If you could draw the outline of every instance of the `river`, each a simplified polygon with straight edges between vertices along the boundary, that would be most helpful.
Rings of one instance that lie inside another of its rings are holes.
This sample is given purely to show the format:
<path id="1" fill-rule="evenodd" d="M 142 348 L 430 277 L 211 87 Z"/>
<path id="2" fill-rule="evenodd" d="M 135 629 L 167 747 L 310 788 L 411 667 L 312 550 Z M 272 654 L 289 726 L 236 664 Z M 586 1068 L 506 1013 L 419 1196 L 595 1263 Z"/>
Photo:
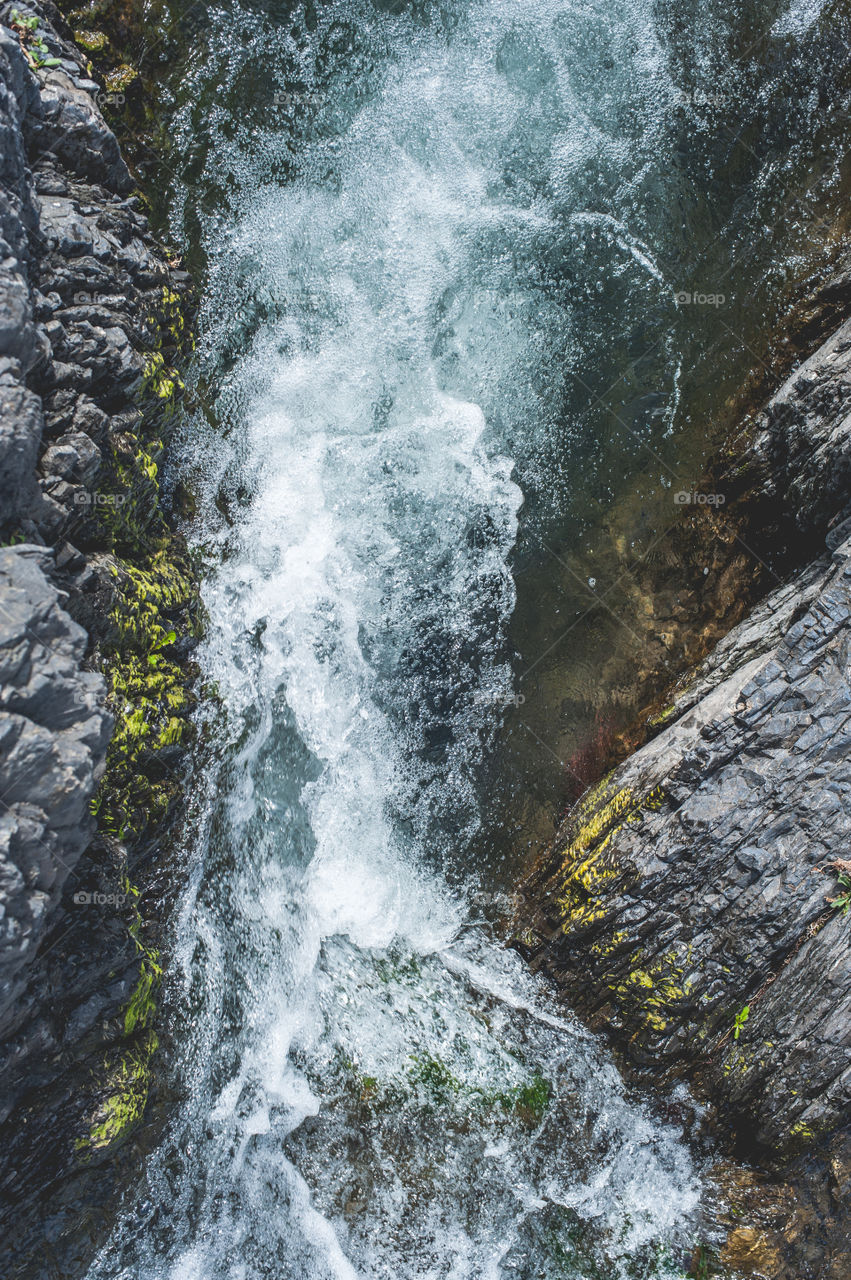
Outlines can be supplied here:
<path id="1" fill-rule="evenodd" d="M 509 719 L 534 695 L 528 674 L 579 610 L 574 600 L 541 623 L 540 581 L 559 572 L 541 545 L 577 546 L 626 491 L 657 512 L 712 442 L 685 424 L 710 382 L 723 388 L 748 361 L 739 334 L 757 326 L 730 245 L 751 235 L 753 291 L 783 296 L 764 264 L 776 251 L 754 233 L 806 167 L 794 133 L 760 142 L 729 131 L 753 46 L 805 40 L 820 6 L 756 6 L 762 25 L 737 29 L 738 63 L 729 62 L 730 28 L 712 6 L 692 6 L 691 19 L 642 0 L 489 0 L 443 4 L 344 3 L 209 8 L 184 30 L 189 49 L 173 84 L 175 149 L 191 160 L 170 192 L 174 235 L 190 243 L 205 276 L 193 415 L 182 431 L 179 468 L 198 505 L 190 536 L 206 564 L 207 629 L 198 661 L 220 700 L 206 716 L 207 753 L 195 776 L 184 890 L 174 927 L 167 1006 L 177 1079 L 171 1123 L 88 1276 L 93 1280 L 264 1280 L 680 1277 L 703 1229 L 706 1171 L 683 1130 L 627 1089 L 608 1054 L 501 943 L 494 928 L 512 863 L 491 815 L 492 767 Z M 574 643 L 590 684 L 611 638 L 579 632 Z M 765 72 L 769 93 L 817 74 L 795 66 Z M 719 348 L 710 374 L 701 362 L 712 323 Z"/>

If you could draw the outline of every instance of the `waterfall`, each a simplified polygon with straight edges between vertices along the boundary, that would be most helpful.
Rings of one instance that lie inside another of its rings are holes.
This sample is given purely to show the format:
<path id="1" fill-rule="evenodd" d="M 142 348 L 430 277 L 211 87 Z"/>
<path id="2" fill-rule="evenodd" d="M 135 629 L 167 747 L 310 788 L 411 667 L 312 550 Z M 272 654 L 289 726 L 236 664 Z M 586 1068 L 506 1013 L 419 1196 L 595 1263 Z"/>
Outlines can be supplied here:
<path id="1" fill-rule="evenodd" d="M 215 392 L 214 422 L 198 413 L 184 433 L 183 468 L 199 498 L 192 538 L 211 566 L 203 588 L 209 623 L 199 662 L 220 700 L 207 725 L 216 761 L 196 781 L 195 816 L 185 852 L 191 871 L 175 929 L 176 966 L 170 999 L 181 1081 L 170 1129 L 147 1166 L 145 1186 L 90 1271 L 91 1280 L 291 1280 L 679 1276 L 696 1234 L 702 1178 L 683 1134 L 629 1094 L 605 1048 L 579 1026 L 492 932 L 489 867 L 468 854 L 482 827 L 479 775 L 517 686 L 506 632 L 517 597 L 510 562 L 529 495 L 540 505 L 550 474 L 567 486 L 584 444 L 565 430 L 566 380 L 610 335 L 615 296 L 626 319 L 670 303 L 683 282 L 668 278 L 636 215 L 660 185 L 674 107 L 682 101 L 644 0 L 490 0 L 449 6 L 354 2 L 283 10 L 273 22 L 247 7 L 228 9 L 186 71 L 194 90 L 176 120 L 176 137 L 220 198 L 198 202 L 187 186 L 174 218 L 197 218 L 207 271 L 198 378 Z M 653 429 L 669 429 L 680 363 L 667 338 L 656 352 Z M 607 295 L 610 329 L 600 328 L 598 298 Z"/>

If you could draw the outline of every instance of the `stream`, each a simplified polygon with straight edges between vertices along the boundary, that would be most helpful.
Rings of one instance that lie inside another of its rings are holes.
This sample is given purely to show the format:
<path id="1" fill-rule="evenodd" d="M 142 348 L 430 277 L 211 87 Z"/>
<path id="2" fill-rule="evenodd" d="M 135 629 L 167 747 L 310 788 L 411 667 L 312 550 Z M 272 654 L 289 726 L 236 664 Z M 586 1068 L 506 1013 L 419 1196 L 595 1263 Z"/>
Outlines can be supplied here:
<path id="1" fill-rule="evenodd" d="M 204 721 L 207 755 L 194 777 L 185 887 L 174 924 L 167 1006 L 176 1073 L 174 1114 L 88 1280 L 617 1279 L 681 1278 L 705 1227 L 706 1167 L 685 1130 L 623 1084 L 610 1055 L 500 941 L 495 925 L 520 858 L 495 829 L 493 769 L 508 721 L 536 696 L 528 674 L 582 606 L 571 600 L 557 618 L 539 592 L 559 569 L 540 547 L 591 544 L 602 514 L 628 492 L 669 519 L 676 478 L 691 479 L 712 440 L 688 421 L 748 367 L 745 341 L 784 292 L 776 241 L 762 230 L 811 163 L 795 139 L 811 130 L 818 60 L 771 64 L 743 110 L 738 97 L 753 45 L 804 42 L 824 4 L 752 5 L 737 29 L 739 64 L 729 61 L 730 19 L 718 5 L 668 7 L 639 0 L 500 0 L 252 5 L 233 2 L 185 15 L 186 59 L 171 81 L 174 150 L 188 159 L 169 193 L 172 228 L 206 275 L 192 415 L 181 431 L 178 471 L 198 502 L 190 537 L 206 565 L 202 680 L 219 695 Z M 799 119 L 738 142 L 791 79 L 799 86 Z M 782 264 L 794 263 L 817 207 L 784 220 Z M 594 655 L 582 631 L 564 646 L 585 664 L 589 686 L 610 637 Z M 726 325 L 707 364 L 708 329 L 729 299 Z"/>

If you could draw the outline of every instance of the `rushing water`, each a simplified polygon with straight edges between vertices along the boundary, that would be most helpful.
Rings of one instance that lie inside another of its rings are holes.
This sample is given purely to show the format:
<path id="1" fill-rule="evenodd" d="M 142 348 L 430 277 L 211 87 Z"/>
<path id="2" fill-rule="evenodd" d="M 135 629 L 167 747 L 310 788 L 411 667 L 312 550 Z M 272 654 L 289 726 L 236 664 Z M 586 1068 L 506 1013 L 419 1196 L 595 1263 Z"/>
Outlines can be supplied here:
<path id="1" fill-rule="evenodd" d="M 222 701 L 208 728 L 217 761 L 197 783 L 188 887 L 176 927 L 171 1034 L 179 1049 L 180 1099 L 170 1131 L 91 1273 L 91 1280 L 275 1280 L 329 1277 L 678 1277 L 699 1228 L 700 1175 L 683 1137 L 628 1095 L 607 1055 L 492 936 L 480 904 L 493 885 L 482 838 L 481 772 L 517 687 L 508 633 L 517 593 L 511 565 L 521 521 L 539 530 L 618 493 L 625 445 L 579 431 L 570 406 L 607 386 L 609 368 L 640 367 L 617 422 L 660 452 L 673 447 L 685 342 L 675 329 L 653 330 L 648 318 L 675 313 L 694 219 L 670 207 L 694 179 L 671 176 L 684 99 L 650 4 L 639 0 L 487 0 L 444 6 L 351 2 L 319 6 L 211 10 L 185 74 L 192 91 L 174 121 L 180 147 L 206 182 L 203 200 L 184 188 L 180 228 L 200 245 L 208 269 L 198 396 L 216 404 L 208 424 L 199 411 L 186 433 L 185 469 L 201 499 L 194 538 L 211 565 L 204 592 L 210 623 L 199 661 Z M 800 3 L 767 14 L 779 31 L 806 32 L 818 9 Z M 686 106 L 698 135 L 705 105 L 694 91 Z"/>

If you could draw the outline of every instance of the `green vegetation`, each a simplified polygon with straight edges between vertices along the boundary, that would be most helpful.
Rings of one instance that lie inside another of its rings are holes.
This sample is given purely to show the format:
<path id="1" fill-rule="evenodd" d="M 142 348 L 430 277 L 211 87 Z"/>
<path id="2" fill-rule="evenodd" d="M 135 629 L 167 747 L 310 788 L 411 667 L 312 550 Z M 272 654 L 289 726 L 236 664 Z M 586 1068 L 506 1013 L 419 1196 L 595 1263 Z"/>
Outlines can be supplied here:
<path id="1" fill-rule="evenodd" d="M 734 1039 L 738 1040 L 743 1029 L 748 1019 L 750 1010 L 747 1004 L 735 1015 L 734 1024 Z"/>
<path id="2" fill-rule="evenodd" d="M 74 37 L 75 43 L 90 52 L 101 51 L 108 43 L 106 35 L 102 32 L 94 30 L 74 30 Z"/>
<path id="3" fill-rule="evenodd" d="M 75 1145 L 79 1158 L 85 1162 L 114 1148 L 135 1128 L 144 1114 L 150 1082 L 150 1063 L 158 1044 L 156 1033 L 150 1032 L 135 1049 L 121 1055 L 114 1065 L 105 1060 L 104 1099 L 95 1115 L 89 1134 L 77 1140 Z"/>
<path id="4" fill-rule="evenodd" d="M 101 665 L 108 682 L 110 701 L 117 721 L 108 752 L 107 767 L 94 806 L 102 830 L 121 840 L 139 836 L 164 817 L 180 791 L 180 782 L 166 762 L 159 759 L 167 749 L 192 737 L 189 715 L 194 702 L 185 668 L 171 656 L 178 635 L 173 620 L 179 619 L 188 635 L 195 634 L 197 606 L 194 587 L 186 565 L 172 561 L 165 547 L 152 554 L 144 569 L 118 560 L 109 566 L 115 580 L 109 640 L 102 646 Z"/>
<path id="5" fill-rule="evenodd" d="M 201 612 L 192 566 L 182 541 L 172 530 L 160 504 L 160 462 L 183 383 L 171 365 L 188 344 L 177 295 L 164 288 L 162 306 L 147 320 L 151 343 L 137 397 L 138 412 L 121 431 L 113 432 L 101 474 L 101 492 L 113 495 L 114 501 L 93 506 L 89 536 L 99 549 L 98 570 L 103 603 L 100 627 L 96 629 L 94 659 L 107 681 L 109 706 L 116 720 L 104 774 L 92 807 L 104 845 L 125 868 L 138 844 L 154 832 L 160 833 L 182 790 L 181 776 L 175 770 L 175 748 L 191 740 L 194 697 L 190 687 L 194 672 L 185 655 L 200 627 Z M 130 994 L 120 1014 L 115 1046 L 109 1050 L 92 1083 L 96 1102 L 85 1133 L 74 1142 L 78 1158 L 84 1162 L 104 1156 L 124 1141 L 144 1116 L 151 1078 L 151 1063 L 159 1042 L 154 1027 L 162 971 L 159 953 L 147 939 L 138 888 L 131 884 L 125 872 L 122 886 L 131 911 L 127 927 L 136 955 L 137 969 Z"/>
<path id="6" fill-rule="evenodd" d="M 17 9 L 12 9 L 10 25 L 18 36 L 21 48 L 28 63 L 33 69 L 50 68 L 61 65 L 61 59 L 50 56 L 50 52 L 41 35 L 38 34 L 39 18 L 35 15 L 27 17 L 21 14 Z"/>
<path id="7" fill-rule="evenodd" d="M 344 1056 L 340 1058 L 340 1065 L 353 1082 L 359 1103 L 379 1109 L 388 1106 L 399 1108 L 411 1095 L 411 1090 L 429 1105 L 480 1111 L 496 1111 L 505 1116 L 513 1116 L 529 1127 L 535 1127 L 542 1122 L 552 1096 L 551 1084 L 537 1071 L 524 1083 L 502 1088 L 491 1088 L 469 1084 L 457 1075 L 439 1055 L 424 1051 L 411 1054 L 406 1075 L 383 1082 L 373 1076 L 361 1074 L 352 1061 Z"/>
<path id="8" fill-rule="evenodd" d="M 696 1280 L 709 1280 L 719 1274 L 719 1256 L 718 1251 L 713 1245 L 701 1242 L 696 1245 L 689 1269 L 689 1276 Z"/>
<path id="9" fill-rule="evenodd" d="M 408 1074 L 412 1083 L 422 1088 L 432 1102 L 441 1105 L 456 1099 L 484 1109 L 499 1108 L 505 1113 L 512 1113 L 529 1125 L 536 1126 L 541 1123 L 551 1098 L 551 1088 L 548 1081 L 537 1072 L 527 1084 L 501 1089 L 489 1089 L 467 1084 L 458 1078 L 438 1056 L 426 1052 L 410 1056 L 412 1064 Z"/>
<path id="10" fill-rule="evenodd" d="M 551 1096 L 551 1088 L 548 1081 L 539 1074 L 535 1074 L 530 1084 L 521 1087 L 516 1091 L 515 1106 L 518 1113 L 536 1126 L 542 1121 L 549 1104 Z"/>
<path id="11" fill-rule="evenodd" d="M 199 633 L 201 612 L 192 567 L 182 543 L 171 531 L 160 504 L 160 463 L 183 382 L 171 363 L 190 343 L 178 295 L 164 285 L 158 307 L 147 319 L 152 341 L 138 395 L 139 414 L 134 428 L 112 434 L 101 487 L 122 500 L 96 506 L 100 538 L 109 548 L 105 563 L 112 580 L 109 626 L 98 644 L 97 660 L 108 681 L 110 703 L 116 722 L 101 786 L 93 805 L 101 831 L 122 841 L 137 838 L 164 819 L 181 790 L 171 762 L 172 749 L 191 740 L 194 697 L 190 689 L 191 673 L 179 654 Z"/>
<path id="12" fill-rule="evenodd" d="M 686 976 L 686 970 L 691 964 L 691 945 L 682 957 L 673 949 L 650 963 L 643 962 L 643 952 L 639 947 L 629 959 L 630 971 L 626 979 L 613 987 L 624 1009 L 641 1019 L 647 1031 L 660 1033 L 665 1031 L 676 1006 L 690 997 L 694 986 Z"/>
<path id="13" fill-rule="evenodd" d="M 828 900 L 830 904 L 836 910 L 847 916 L 851 910 L 851 876 L 845 872 L 841 872 L 838 877 L 837 886 L 841 891 L 834 897 Z"/>
<path id="14" fill-rule="evenodd" d="M 564 851 L 562 862 L 562 891 L 558 901 L 565 933 L 603 922 L 608 912 L 605 900 L 606 892 L 627 875 L 628 869 L 621 866 L 612 847 L 614 838 L 625 825 L 640 822 L 645 811 L 657 811 L 665 801 L 662 788 L 654 788 L 647 796 L 639 797 L 630 788 L 612 789 L 608 776 L 590 792 L 577 808 L 571 826 L 571 837 Z"/>

